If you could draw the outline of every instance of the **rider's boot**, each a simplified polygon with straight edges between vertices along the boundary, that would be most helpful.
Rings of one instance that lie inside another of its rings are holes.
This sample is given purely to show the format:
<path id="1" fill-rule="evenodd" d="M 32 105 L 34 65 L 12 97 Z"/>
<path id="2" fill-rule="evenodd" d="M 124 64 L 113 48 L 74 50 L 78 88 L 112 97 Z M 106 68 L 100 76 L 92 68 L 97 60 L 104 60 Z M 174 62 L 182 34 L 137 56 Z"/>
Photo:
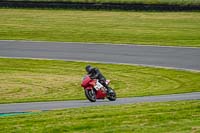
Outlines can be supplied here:
<path id="1" fill-rule="evenodd" d="M 111 88 L 110 90 L 110 87 L 107 86 L 109 85 L 105 84 L 104 86 L 107 90 L 107 94 L 111 94 L 113 92 Z"/>

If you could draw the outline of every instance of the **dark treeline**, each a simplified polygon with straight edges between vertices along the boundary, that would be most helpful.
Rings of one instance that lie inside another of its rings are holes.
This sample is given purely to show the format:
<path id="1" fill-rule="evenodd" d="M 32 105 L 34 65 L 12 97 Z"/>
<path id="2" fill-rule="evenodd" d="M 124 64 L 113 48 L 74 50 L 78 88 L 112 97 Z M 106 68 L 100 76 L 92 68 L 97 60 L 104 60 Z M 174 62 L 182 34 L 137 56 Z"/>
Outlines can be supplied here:
<path id="1" fill-rule="evenodd" d="M 155 4 L 132 4 L 114 3 L 90 3 L 72 2 L 42 2 L 24 1 L 5 1 L 1 0 L 0 3 L 0 7 L 19 8 L 54 8 L 69 9 L 92 10 L 127 10 L 146 11 L 200 11 L 200 6 L 198 5 L 173 5 Z"/>

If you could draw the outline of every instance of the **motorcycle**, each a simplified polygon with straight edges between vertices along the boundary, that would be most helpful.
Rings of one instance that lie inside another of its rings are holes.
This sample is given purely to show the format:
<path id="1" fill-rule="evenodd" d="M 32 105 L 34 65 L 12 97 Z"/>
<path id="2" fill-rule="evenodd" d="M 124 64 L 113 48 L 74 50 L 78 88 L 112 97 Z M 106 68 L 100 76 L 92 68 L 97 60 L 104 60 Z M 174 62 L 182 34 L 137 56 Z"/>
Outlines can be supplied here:
<path id="1" fill-rule="evenodd" d="M 92 102 L 96 102 L 96 99 L 104 99 L 106 98 L 111 101 L 115 101 L 116 99 L 116 94 L 114 90 L 110 87 L 109 86 L 110 91 L 111 92 L 107 93 L 107 88 L 102 85 L 99 81 L 98 79 L 91 79 L 89 75 L 86 75 L 83 79 L 81 85 L 84 89 L 85 95 L 88 100 Z M 106 80 L 106 84 L 109 85 L 110 81 L 111 80 Z"/>

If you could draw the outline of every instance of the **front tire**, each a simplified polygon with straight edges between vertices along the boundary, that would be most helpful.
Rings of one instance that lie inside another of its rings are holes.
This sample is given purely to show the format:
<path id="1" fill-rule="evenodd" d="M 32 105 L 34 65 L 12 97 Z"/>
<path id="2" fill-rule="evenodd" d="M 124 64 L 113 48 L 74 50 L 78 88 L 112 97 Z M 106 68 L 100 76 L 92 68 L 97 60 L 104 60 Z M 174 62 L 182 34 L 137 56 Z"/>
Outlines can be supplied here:
<path id="1" fill-rule="evenodd" d="M 85 89 L 85 95 L 89 101 L 94 102 L 96 102 L 96 94 L 94 90 L 92 89 L 89 90 Z"/>
<path id="2" fill-rule="evenodd" d="M 116 99 L 116 93 L 113 89 L 109 87 L 109 88 L 112 92 L 107 95 L 108 100 L 113 101 L 117 100 Z"/>

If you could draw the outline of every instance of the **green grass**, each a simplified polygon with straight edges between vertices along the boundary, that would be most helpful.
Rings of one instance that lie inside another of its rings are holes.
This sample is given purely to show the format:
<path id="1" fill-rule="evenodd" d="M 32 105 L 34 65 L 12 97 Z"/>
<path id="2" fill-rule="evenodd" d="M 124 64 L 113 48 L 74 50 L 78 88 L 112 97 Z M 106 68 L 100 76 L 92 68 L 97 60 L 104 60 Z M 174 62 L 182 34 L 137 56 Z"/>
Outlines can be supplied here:
<path id="1" fill-rule="evenodd" d="M 82 78 L 85 74 L 85 67 L 88 63 L 74 62 L 61 61 L 51 60 L 42 60 L 20 59 L 12 59 L 0 58 L 0 103 L 24 102 L 39 101 L 67 100 L 86 99 L 83 90 L 80 85 Z M 111 85 L 116 91 L 119 97 L 125 97 L 142 96 L 153 95 L 168 94 L 177 93 L 192 92 L 196 92 L 200 91 L 200 73 L 196 73 L 192 72 L 171 70 L 155 68 L 135 66 L 125 65 L 100 64 L 96 63 L 89 63 L 90 64 L 94 66 L 99 68 L 106 77 L 112 81 Z"/>
<path id="2" fill-rule="evenodd" d="M 39 113 L 23 115 L 3 117 L 0 118 L 0 132 L 4 133 L 7 132 L 31 132 L 35 133 L 48 132 L 61 132 L 92 133 L 96 132 L 101 133 L 120 133 L 125 132 L 154 133 L 200 133 L 200 100 L 197 101 L 185 101 L 173 102 L 151 103 L 146 103 L 134 104 L 115 106 L 109 106 L 89 107 L 85 108 L 69 109 L 58 111 L 50 111 Z"/>
<path id="3" fill-rule="evenodd" d="M 82 2 L 89 3 L 87 2 L 102 3 L 131 3 L 136 4 L 140 3 L 149 4 L 160 4 L 175 5 L 173 4 L 182 5 L 198 5 L 200 4 L 200 0 L 11 0 L 14 1 L 49 1 L 53 2 L 62 1 L 78 2 Z M 8 1 L 10 0 L 6 0 Z"/>
<path id="4" fill-rule="evenodd" d="M 189 46 L 200 47 L 200 12 L 131 12 L 109 11 L 81 11 L 59 10 L 45 10 L 23 9 L 0 9 L 0 40 L 31 40 L 50 41 L 73 42 L 94 42 L 98 43 L 135 44 L 140 44 L 172 46 Z"/>

